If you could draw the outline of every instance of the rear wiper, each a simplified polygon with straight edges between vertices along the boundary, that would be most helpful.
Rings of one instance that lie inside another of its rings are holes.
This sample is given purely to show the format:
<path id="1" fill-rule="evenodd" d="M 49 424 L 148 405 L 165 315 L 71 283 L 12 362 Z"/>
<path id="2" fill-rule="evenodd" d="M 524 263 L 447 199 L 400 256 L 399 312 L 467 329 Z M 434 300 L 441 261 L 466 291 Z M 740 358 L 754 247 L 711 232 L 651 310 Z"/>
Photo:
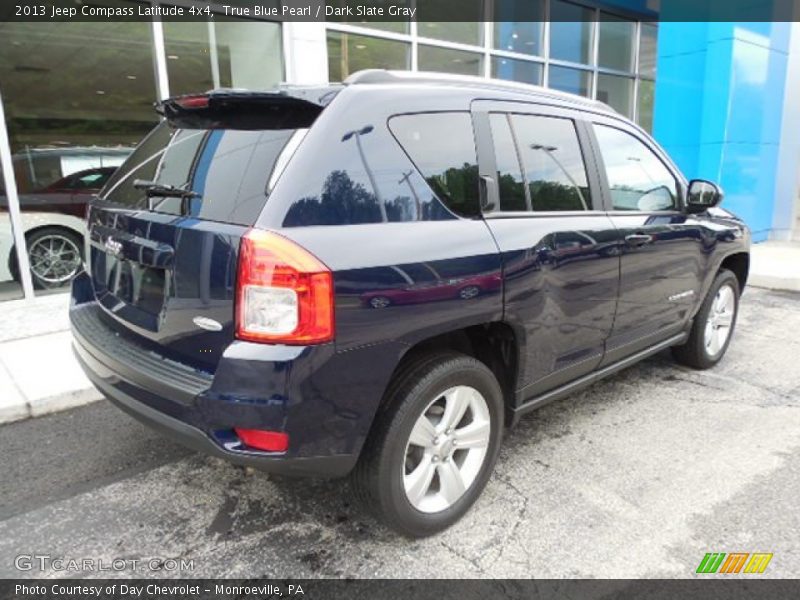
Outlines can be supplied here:
<path id="1" fill-rule="evenodd" d="M 200 194 L 185 187 L 180 187 L 172 185 L 159 183 L 152 181 L 137 179 L 133 181 L 133 187 L 139 189 L 144 189 L 148 197 L 170 197 L 193 198 L 200 197 Z"/>

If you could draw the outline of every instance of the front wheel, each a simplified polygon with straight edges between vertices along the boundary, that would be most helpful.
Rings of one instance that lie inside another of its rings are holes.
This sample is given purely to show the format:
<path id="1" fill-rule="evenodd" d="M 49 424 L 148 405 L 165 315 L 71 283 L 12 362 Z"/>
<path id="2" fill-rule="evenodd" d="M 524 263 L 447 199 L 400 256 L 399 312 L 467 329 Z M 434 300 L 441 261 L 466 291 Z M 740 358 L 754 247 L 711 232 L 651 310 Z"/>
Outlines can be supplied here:
<path id="1" fill-rule="evenodd" d="M 503 431 L 503 400 L 500 386 L 491 371 L 477 359 L 458 354 L 441 354 L 428 357 L 403 370 L 390 386 L 385 410 L 380 412 L 353 474 L 354 490 L 365 506 L 375 511 L 387 525 L 408 536 L 421 537 L 436 533 L 450 526 L 463 516 L 480 495 L 491 474 L 499 449 Z"/>
<path id="2" fill-rule="evenodd" d="M 730 343 L 736 322 L 738 311 L 740 293 L 738 279 L 731 271 L 721 270 L 717 275 L 707 295 L 696 316 L 687 343 L 672 348 L 673 355 L 677 362 L 696 369 L 708 369 L 717 364 L 723 357 Z"/>

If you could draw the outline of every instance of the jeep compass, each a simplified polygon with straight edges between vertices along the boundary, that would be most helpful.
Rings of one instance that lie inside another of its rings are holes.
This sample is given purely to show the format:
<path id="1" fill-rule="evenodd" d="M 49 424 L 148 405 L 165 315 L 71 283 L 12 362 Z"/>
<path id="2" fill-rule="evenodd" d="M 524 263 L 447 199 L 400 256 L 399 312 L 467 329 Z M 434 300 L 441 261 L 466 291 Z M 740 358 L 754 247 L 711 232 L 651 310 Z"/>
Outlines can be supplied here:
<path id="1" fill-rule="evenodd" d="M 88 209 L 85 266 L 73 282 L 70 315 L 76 353 L 89 378 L 113 403 L 172 438 L 229 461 L 284 475 L 351 477 L 355 493 L 390 526 L 409 536 L 427 536 L 451 525 L 469 509 L 489 480 L 505 430 L 526 413 L 669 347 L 678 362 L 700 370 L 714 366 L 730 344 L 749 263 L 749 232 L 742 221 L 718 206 L 723 194 L 711 181 L 688 181 L 647 133 L 600 102 L 536 87 L 484 79 L 374 70 L 355 73 L 344 84 L 319 87 L 282 86 L 265 92 L 222 90 L 168 99 L 157 105 L 163 119 L 113 175 Z"/>

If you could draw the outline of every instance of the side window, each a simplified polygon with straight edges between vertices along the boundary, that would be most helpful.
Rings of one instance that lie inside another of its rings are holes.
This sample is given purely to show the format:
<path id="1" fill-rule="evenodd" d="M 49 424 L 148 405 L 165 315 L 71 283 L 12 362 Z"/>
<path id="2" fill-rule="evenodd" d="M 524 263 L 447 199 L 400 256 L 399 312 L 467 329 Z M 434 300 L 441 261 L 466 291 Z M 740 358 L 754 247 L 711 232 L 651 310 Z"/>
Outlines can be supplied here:
<path id="1" fill-rule="evenodd" d="M 433 113 L 394 116 L 389 121 L 389 128 L 434 192 L 449 209 L 462 216 L 474 216 L 479 214 L 479 185 L 478 170 L 471 116 L 465 112 Z"/>
<path id="2" fill-rule="evenodd" d="M 671 210 L 677 208 L 677 183 L 672 174 L 656 155 L 644 144 L 634 136 L 615 128 L 594 123 L 594 129 L 605 166 L 614 211 L 615 210 L 654 211 Z"/>
<path id="3" fill-rule="evenodd" d="M 526 115 L 493 113 L 490 117 L 498 171 L 497 175 L 500 197 L 500 211 L 530 211 L 539 212 L 592 210 L 592 200 L 582 153 L 575 126 L 572 120 L 564 118 Z"/>

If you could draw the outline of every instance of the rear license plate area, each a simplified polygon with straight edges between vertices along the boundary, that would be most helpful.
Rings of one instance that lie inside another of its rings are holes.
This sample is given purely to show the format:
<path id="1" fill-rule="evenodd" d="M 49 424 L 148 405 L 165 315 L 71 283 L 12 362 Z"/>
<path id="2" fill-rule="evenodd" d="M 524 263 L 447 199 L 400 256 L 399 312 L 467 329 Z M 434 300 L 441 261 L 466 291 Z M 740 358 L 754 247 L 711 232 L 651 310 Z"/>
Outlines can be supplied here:
<path id="1" fill-rule="evenodd" d="M 118 312 L 121 305 L 155 316 L 162 312 L 165 300 L 167 281 L 167 270 L 163 268 L 154 268 L 129 260 L 124 257 L 93 249 L 94 279 L 97 291 L 113 297 L 114 303 L 108 299 L 102 303 L 110 308 L 114 305 L 114 312 Z"/>

